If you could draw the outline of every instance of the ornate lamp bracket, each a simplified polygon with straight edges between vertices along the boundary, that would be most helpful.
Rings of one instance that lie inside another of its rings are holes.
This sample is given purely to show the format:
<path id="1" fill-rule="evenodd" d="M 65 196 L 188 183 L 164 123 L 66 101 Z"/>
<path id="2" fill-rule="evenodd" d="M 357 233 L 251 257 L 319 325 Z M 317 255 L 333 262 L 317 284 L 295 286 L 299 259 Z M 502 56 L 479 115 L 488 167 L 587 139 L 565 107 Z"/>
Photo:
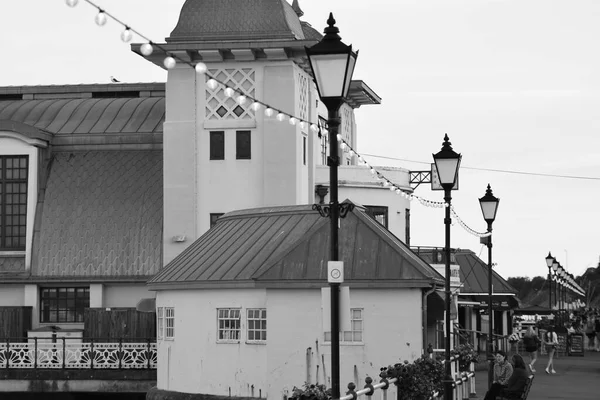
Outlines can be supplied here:
<path id="1" fill-rule="evenodd" d="M 319 204 L 313 204 L 312 210 L 317 210 L 321 216 L 329 218 L 331 215 L 331 206 L 329 205 L 323 206 Z M 354 204 L 350 203 L 343 203 L 339 204 L 338 203 L 339 215 L 340 218 L 345 218 L 348 213 L 354 209 Z"/>

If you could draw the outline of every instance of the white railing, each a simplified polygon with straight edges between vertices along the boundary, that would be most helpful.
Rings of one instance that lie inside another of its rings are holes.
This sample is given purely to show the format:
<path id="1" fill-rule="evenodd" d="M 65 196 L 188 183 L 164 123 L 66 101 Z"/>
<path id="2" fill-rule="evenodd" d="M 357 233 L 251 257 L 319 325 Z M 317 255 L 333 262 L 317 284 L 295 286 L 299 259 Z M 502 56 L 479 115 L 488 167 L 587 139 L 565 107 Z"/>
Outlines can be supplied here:
<path id="1" fill-rule="evenodd" d="M 452 363 L 453 389 L 453 399 L 463 399 L 471 397 L 476 397 L 474 365 L 471 362 L 468 372 L 457 372 L 459 361 L 455 356 L 450 359 Z M 370 376 L 365 379 L 365 385 L 363 389 L 356 391 L 356 386 L 353 382 L 348 384 L 348 391 L 345 396 L 341 396 L 339 400 L 355 400 L 361 396 L 365 396 L 365 400 L 371 400 L 376 394 L 379 389 L 380 400 L 387 400 L 389 387 L 394 385 L 399 378 L 392 378 L 388 379 L 384 378 L 378 383 L 373 385 L 373 380 Z M 430 399 L 436 399 L 442 396 L 438 391 L 431 394 Z M 398 388 L 396 386 L 396 398 L 399 398 Z M 443 359 L 442 364 L 446 361 Z"/>
<path id="2" fill-rule="evenodd" d="M 68 338 L 56 338 L 54 342 L 48 339 L 29 338 L 0 341 L 0 368 L 17 369 L 157 369 L 157 352 L 155 339 L 131 343 L 122 341 L 114 342 L 107 340 L 94 339 Z M 30 340 L 25 343 L 21 340 Z"/>

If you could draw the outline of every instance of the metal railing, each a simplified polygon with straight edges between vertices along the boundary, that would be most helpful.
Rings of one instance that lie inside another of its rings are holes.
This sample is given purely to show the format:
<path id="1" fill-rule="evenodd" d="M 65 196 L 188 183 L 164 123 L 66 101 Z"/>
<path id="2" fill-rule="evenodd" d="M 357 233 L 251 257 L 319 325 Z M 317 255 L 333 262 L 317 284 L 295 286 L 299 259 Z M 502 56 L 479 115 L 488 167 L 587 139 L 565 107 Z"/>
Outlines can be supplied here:
<path id="1" fill-rule="evenodd" d="M 370 377 L 366 377 L 364 388 L 356 391 L 356 384 L 352 382 L 348 384 L 348 390 L 345 396 L 341 396 L 339 400 L 357 400 L 357 397 L 364 396 L 366 400 L 371 400 L 376 394 L 379 389 L 380 400 L 387 400 L 389 387 L 398 381 L 398 378 L 382 378 L 379 383 L 373 385 L 373 379 Z M 459 359 L 456 356 L 451 358 L 452 365 L 454 394 L 453 398 L 458 399 L 473 397 L 476 395 L 475 384 L 475 374 L 473 364 L 470 364 L 468 372 L 458 372 Z M 430 399 L 440 398 L 443 394 L 438 392 L 430 393 Z M 396 398 L 401 399 L 401 393 L 396 386 Z M 440 361 L 443 364 L 445 360 Z"/>
<path id="2" fill-rule="evenodd" d="M 157 351 L 155 339 L 125 339 L 118 340 L 102 338 L 60 338 L 9 338 L 0 340 L 0 368 L 11 369 L 157 369 Z"/>

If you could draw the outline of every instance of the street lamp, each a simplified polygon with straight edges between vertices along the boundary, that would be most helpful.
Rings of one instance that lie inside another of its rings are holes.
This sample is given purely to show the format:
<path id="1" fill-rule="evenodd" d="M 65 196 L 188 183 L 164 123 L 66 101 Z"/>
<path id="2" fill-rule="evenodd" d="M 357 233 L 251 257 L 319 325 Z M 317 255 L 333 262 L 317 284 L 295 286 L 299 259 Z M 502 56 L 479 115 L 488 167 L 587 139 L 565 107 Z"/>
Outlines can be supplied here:
<path id="1" fill-rule="evenodd" d="M 552 300 L 551 302 L 552 294 L 552 273 L 551 275 L 553 265 L 555 261 L 554 256 L 553 258 L 550 252 L 549 252 L 547 257 L 545 259 L 547 264 L 548 270 L 548 280 L 549 290 L 548 288 L 549 296 L 549 308 L 551 311 L 552 307 Z"/>
<path id="2" fill-rule="evenodd" d="M 331 12 L 323 36 L 320 42 L 310 47 L 305 47 L 320 99 L 327 108 L 328 112 L 329 145 L 330 151 L 328 162 L 330 169 L 330 191 L 329 214 L 331 226 L 331 248 L 330 261 L 339 262 L 338 233 L 338 225 L 340 214 L 338 198 L 338 171 L 339 161 L 337 136 L 340 124 L 339 109 L 347 96 L 358 52 L 352 52 L 352 46 L 344 44 L 338 34 L 340 30 L 335 26 L 336 22 Z M 340 282 L 328 277 L 331 290 L 331 343 L 332 395 L 333 399 L 340 399 L 339 314 L 339 292 Z"/>
<path id="3" fill-rule="evenodd" d="M 435 166 L 440 183 L 444 191 L 444 199 L 446 204 L 444 221 L 445 225 L 445 320 L 445 363 L 444 396 L 444 400 L 452 400 L 453 396 L 452 387 L 453 383 L 452 381 L 450 359 L 450 348 L 451 344 L 450 335 L 450 317 L 451 303 L 450 280 L 450 228 L 451 220 L 450 216 L 451 198 L 451 192 L 455 186 L 458 176 L 458 172 L 461 160 L 461 154 L 456 153 L 452 148 L 446 133 L 441 151 L 433 155 Z"/>
<path id="4" fill-rule="evenodd" d="M 557 260 L 553 258 L 552 266 L 552 270 L 554 273 L 553 278 L 554 276 L 554 291 L 555 297 L 554 301 L 556 304 L 558 297 L 558 270 L 559 264 Z M 557 320 L 557 315 L 555 312 L 555 319 L 553 322 L 556 326 Z M 550 289 L 552 289 L 552 284 L 550 280 Z M 553 307 L 553 304 L 550 305 L 551 311 Z M 552 280 L 552 275 L 551 278 Z"/>
<path id="5" fill-rule="evenodd" d="M 490 184 L 488 184 L 485 195 L 479 199 L 480 204 L 484 219 L 487 223 L 487 231 L 489 234 L 486 241 L 488 249 L 488 313 L 489 317 L 487 354 L 488 364 L 488 389 L 491 387 L 493 379 L 493 363 L 491 363 L 493 351 L 492 347 L 493 333 L 493 319 L 492 296 L 493 292 L 492 277 L 492 238 L 491 234 L 492 230 L 492 225 L 495 219 L 500 199 L 493 195 Z"/>

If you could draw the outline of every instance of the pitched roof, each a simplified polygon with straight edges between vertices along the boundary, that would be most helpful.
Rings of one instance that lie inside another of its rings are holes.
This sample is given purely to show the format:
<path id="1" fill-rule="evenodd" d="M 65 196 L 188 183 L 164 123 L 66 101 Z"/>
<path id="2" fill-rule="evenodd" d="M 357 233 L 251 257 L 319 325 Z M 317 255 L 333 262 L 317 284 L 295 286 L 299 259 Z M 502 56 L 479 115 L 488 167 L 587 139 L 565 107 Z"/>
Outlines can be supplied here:
<path id="1" fill-rule="evenodd" d="M 62 152 L 54 154 L 50 167 L 46 189 L 43 193 L 43 203 L 38 212 L 39 228 L 34 242 L 31 278 L 40 277 L 47 279 L 79 277 L 83 279 L 125 277 L 148 277 L 157 272 L 162 263 L 162 151 L 112 151 Z"/>
<path id="2" fill-rule="evenodd" d="M 261 208 L 231 212 L 220 218 L 215 226 L 192 244 L 149 281 L 150 288 L 155 290 L 212 287 L 272 287 L 285 286 L 314 287 L 323 286 L 327 281 L 326 274 L 329 257 L 330 223 L 309 205 Z M 339 235 L 339 258 L 344 261 L 345 281 L 354 286 L 377 287 L 429 287 L 433 283 L 441 283 L 443 278 L 404 244 L 378 223 L 366 215 L 362 208 L 357 207 L 341 220 Z"/>
<path id="3" fill-rule="evenodd" d="M 182 8 L 177 25 L 166 40 L 168 43 L 175 42 L 189 42 L 235 40 L 249 41 L 256 40 L 304 40 L 305 36 L 297 14 L 290 4 L 285 0 L 186 0 Z"/>
<path id="4" fill-rule="evenodd" d="M 487 264 L 470 250 L 457 250 L 455 253 L 455 260 L 460 266 L 460 276 L 463 286 L 461 289 L 461 295 L 464 295 L 488 293 L 488 288 L 489 270 Z M 492 278 L 493 292 L 496 294 L 509 294 L 516 295 L 517 291 L 501 276 L 495 271 L 493 271 Z"/>

